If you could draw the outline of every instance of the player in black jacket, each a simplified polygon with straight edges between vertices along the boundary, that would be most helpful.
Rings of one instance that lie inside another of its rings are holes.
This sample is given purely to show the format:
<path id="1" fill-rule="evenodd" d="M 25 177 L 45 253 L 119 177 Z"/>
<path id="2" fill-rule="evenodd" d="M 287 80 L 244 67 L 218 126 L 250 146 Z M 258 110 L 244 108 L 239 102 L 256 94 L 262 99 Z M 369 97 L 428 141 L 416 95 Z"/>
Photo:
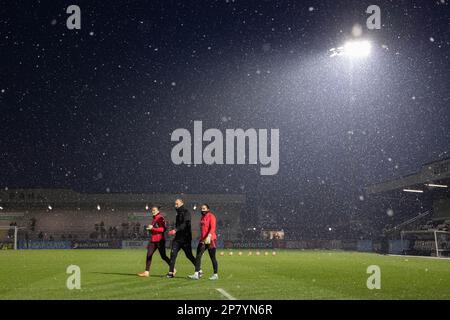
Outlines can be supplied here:
<path id="1" fill-rule="evenodd" d="M 191 219 L 191 215 L 189 211 L 184 207 L 184 203 L 182 199 L 176 199 L 175 203 L 175 207 L 177 212 L 176 219 L 176 226 L 174 230 L 169 231 L 169 235 L 176 235 L 172 243 L 172 247 L 170 257 L 170 263 L 169 272 L 167 275 L 168 278 L 174 278 L 174 269 L 177 256 L 180 249 L 184 251 L 186 256 L 191 262 L 195 267 L 195 258 L 192 253 L 191 240 L 192 242 Z"/>

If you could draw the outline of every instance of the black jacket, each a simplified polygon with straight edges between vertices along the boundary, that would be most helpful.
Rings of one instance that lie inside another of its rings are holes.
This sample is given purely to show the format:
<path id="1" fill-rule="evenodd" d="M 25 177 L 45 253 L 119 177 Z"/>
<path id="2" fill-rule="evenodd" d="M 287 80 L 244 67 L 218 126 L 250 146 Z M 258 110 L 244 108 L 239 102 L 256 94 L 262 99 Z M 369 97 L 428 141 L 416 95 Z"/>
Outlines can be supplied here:
<path id="1" fill-rule="evenodd" d="M 189 211 L 183 206 L 180 207 L 176 209 L 177 213 L 176 218 L 176 228 L 175 241 L 188 242 L 192 241 L 191 220 L 191 215 Z"/>

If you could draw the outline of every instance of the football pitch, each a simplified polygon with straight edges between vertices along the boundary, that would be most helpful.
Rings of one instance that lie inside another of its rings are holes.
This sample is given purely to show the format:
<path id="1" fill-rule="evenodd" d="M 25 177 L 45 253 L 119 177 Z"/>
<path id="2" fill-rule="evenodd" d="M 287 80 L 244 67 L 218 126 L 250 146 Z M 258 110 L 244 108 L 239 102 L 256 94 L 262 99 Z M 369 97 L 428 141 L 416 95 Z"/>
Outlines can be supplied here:
<path id="1" fill-rule="evenodd" d="M 266 257 L 264 249 L 258 257 L 256 251 L 242 250 L 242 256 L 238 255 L 239 250 L 233 250 L 233 256 L 228 255 L 230 251 L 222 250 L 226 255 L 218 257 L 220 279 L 216 281 L 207 280 L 213 271 L 208 255 L 204 255 L 202 268 L 206 275 L 198 281 L 188 279 L 187 275 L 193 273 L 193 268 L 182 252 L 178 257 L 177 264 L 178 275 L 173 279 L 166 279 L 165 275 L 168 269 L 157 254 L 153 258 L 150 278 L 140 278 L 136 276 L 137 272 L 143 271 L 145 260 L 145 250 L 13 250 L 0 252 L 0 299 L 180 299 L 269 299 L 450 299 L 450 260 L 412 257 L 383 256 L 378 254 L 334 251 L 316 251 L 282 250 L 273 255 L 271 250 Z M 65 272 L 70 264 L 79 266 L 81 273 L 81 289 L 68 290 L 66 283 L 70 275 Z M 379 266 L 381 273 L 381 289 L 368 290 L 367 281 L 371 274 L 367 273 L 367 268 L 372 265 Z"/>

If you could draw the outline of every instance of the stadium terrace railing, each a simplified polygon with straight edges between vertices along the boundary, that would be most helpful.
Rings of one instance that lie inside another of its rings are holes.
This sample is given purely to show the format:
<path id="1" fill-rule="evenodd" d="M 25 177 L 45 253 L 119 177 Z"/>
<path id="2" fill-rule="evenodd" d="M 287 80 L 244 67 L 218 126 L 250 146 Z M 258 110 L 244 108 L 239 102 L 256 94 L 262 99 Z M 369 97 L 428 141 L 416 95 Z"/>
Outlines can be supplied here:
<path id="1" fill-rule="evenodd" d="M 426 212 L 420 213 L 416 216 L 407 220 L 388 230 L 385 232 L 388 233 L 398 231 L 402 228 L 415 222 L 431 214 L 431 211 L 427 210 Z"/>

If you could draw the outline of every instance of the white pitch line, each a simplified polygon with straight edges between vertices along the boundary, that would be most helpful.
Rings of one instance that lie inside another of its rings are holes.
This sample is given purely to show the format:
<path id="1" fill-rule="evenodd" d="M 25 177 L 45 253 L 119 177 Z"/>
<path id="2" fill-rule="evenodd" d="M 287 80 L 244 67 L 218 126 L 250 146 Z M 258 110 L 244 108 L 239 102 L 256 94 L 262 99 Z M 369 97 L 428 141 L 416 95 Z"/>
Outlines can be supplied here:
<path id="1" fill-rule="evenodd" d="M 231 295 L 223 289 L 221 288 L 219 288 L 215 289 L 225 297 L 230 300 L 237 300 L 236 298 Z"/>
<path id="2" fill-rule="evenodd" d="M 425 256 L 420 256 L 408 255 L 404 255 L 388 254 L 388 256 L 396 257 L 413 258 L 420 258 L 431 259 L 446 260 L 450 260 L 450 258 L 448 257 L 443 257 Z"/>

